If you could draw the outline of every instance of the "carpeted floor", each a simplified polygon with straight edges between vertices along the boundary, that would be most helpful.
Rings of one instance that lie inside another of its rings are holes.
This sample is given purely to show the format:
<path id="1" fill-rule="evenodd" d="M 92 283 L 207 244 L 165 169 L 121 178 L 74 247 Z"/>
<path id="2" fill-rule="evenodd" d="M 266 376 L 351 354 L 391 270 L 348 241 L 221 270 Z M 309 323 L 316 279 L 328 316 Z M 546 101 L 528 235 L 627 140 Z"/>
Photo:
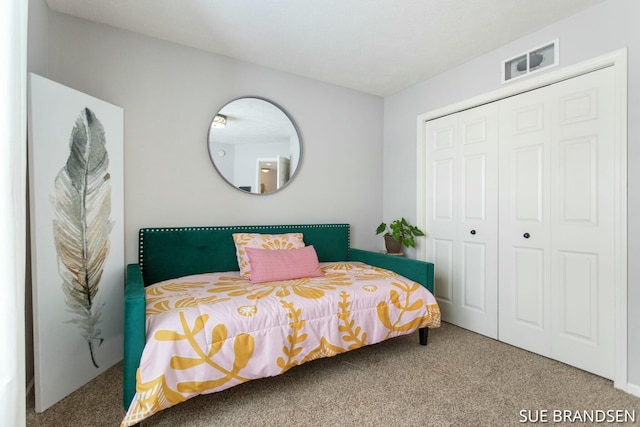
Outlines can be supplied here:
<path id="1" fill-rule="evenodd" d="M 419 346 L 417 333 L 325 359 L 317 360 L 295 368 L 280 376 L 252 381 L 219 393 L 197 397 L 156 414 L 143 422 L 142 426 L 200 427 L 213 426 L 511 426 L 532 424 L 526 421 L 542 417 L 546 409 L 549 425 L 553 425 L 554 410 L 571 411 L 563 424 L 575 426 L 587 424 L 576 421 L 588 414 L 601 418 L 609 410 L 616 410 L 632 425 L 640 426 L 640 398 L 613 388 L 611 381 L 448 324 L 444 323 L 441 328 L 430 331 L 428 347 Z M 121 363 L 117 365 L 44 412 L 36 415 L 32 396 L 27 401 L 27 426 L 118 426 L 125 413 L 121 405 Z"/>

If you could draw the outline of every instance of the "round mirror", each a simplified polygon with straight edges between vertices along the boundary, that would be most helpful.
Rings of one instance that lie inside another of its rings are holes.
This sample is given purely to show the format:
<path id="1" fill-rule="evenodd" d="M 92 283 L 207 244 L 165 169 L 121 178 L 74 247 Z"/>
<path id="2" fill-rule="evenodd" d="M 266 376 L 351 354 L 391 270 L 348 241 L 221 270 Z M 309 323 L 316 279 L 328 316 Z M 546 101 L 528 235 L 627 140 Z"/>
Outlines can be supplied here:
<path id="1" fill-rule="evenodd" d="M 280 190 L 293 179 L 299 166 L 301 154 L 301 144 L 299 132 L 293 121 L 283 109 L 270 101 L 255 97 L 246 97 L 234 100 L 225 105 L 213 118 L 208 132 L 208 147 L 210 156 L 217 171 L 230 185 L 243 191 L 255 194 L 270 194 Z"/>

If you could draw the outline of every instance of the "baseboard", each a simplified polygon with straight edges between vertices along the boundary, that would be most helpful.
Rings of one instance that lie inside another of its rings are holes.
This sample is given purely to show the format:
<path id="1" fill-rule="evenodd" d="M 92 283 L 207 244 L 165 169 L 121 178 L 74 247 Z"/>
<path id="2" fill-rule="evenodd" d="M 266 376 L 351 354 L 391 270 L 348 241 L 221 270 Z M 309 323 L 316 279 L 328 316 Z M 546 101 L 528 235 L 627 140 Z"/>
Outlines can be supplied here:
<path id="1" fill-rule="evenodd" d="M 638 397 L 640 397 L 640 386 L 635 384 L 627 383 L 627 390 L 626 390 L 628 393 Z"/>

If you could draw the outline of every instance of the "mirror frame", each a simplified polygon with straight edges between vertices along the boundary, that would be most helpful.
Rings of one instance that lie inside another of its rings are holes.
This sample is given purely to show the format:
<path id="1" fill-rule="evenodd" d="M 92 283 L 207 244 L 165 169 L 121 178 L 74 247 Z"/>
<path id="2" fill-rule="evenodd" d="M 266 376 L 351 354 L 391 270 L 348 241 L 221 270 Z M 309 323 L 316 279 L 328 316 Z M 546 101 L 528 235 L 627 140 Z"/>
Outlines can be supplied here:
<path id="1" fill-rule="evenodd" d="M 297 175 L 301 166 L 303 157 L 303 151 L 302 136 L 298 126 L 292 116 L 279 104 L 269 99 L 263 97 L 250 95 L 235 98 L 227 102 L 217 110 L 209 124 L 207 135 L 207 150 L 211 161 L 217 173 L 228 185 L 241 192 L 247 194 L 261 196 L 266 196 L 278 193 L 287 187 L 294 179 Z M 222 110 L 234 102 L 246 99 L 259 100 L 267 103 L 278 109 L 291 124 L 298 140 L 299 153 L 298 160 L 296 167 L 290 175 L 289 179 L 281 186 L 275 190 L 267 193 L 263 193 L 244 190 L 231 182 L 222 172 L 216 163 L 216 159 L 211 146 L 211 139 L 212 127 L 215 117 L 220 114 L 224 114 Z"/>

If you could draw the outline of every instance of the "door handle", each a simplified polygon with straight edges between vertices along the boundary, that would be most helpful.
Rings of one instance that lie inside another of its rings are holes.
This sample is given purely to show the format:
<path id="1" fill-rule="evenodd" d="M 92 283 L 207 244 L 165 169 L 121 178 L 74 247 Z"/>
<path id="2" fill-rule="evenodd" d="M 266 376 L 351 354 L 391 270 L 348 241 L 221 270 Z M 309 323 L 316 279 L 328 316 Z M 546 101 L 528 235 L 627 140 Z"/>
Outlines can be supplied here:
<path id="1" fill-rule="evenodd" d="M 528 233 L 524 233 L 523 236 L 525 239 L 529 239 L 530 238 L 530 234 Z"/>

